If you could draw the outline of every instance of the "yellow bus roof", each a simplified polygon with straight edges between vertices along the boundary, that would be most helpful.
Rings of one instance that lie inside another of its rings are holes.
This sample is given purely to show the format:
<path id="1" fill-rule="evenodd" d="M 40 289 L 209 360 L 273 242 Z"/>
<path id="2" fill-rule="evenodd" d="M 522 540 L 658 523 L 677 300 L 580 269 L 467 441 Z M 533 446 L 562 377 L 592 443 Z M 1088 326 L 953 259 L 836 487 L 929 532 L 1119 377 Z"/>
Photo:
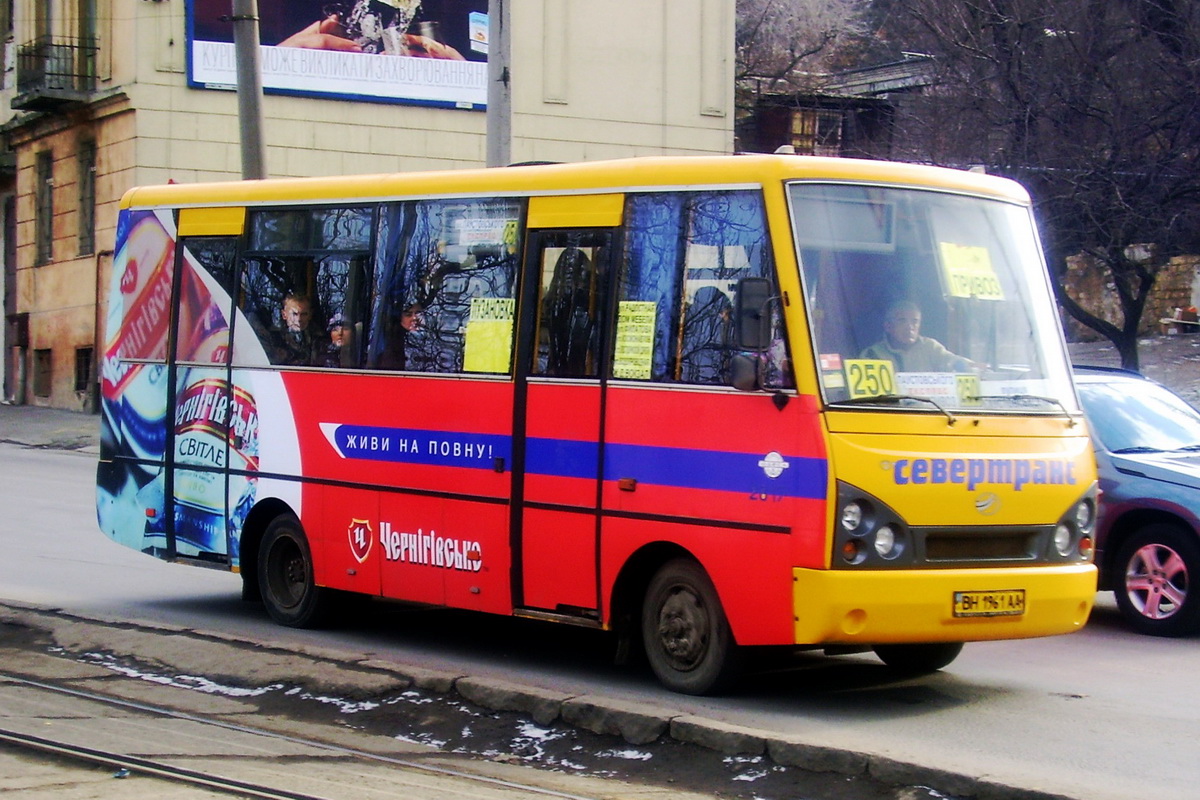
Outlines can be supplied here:
<path id="1" fill-rule="evenodd" d="M 419 172 L 303 178 L 291 178 L 135 187 L 124 194 L 121 208 L 163 208 L 261 205 L 300 202 L 376 201 L 404 197 L 505 195 L 512 196 L 554 193 L 595 193 L 644 190 L 665 186 L 697 188 L 732 185 L 764 186 L 794 179 L 821 179 L 934 188 L 985 195 L 1012 202 L 1029 203 L 1028 194 L 1017 182 L 967 171 L 905 163 L 790 155 L 741 155 L 733 156 L 696 156 L 642 157 L 602 161 Z"/>

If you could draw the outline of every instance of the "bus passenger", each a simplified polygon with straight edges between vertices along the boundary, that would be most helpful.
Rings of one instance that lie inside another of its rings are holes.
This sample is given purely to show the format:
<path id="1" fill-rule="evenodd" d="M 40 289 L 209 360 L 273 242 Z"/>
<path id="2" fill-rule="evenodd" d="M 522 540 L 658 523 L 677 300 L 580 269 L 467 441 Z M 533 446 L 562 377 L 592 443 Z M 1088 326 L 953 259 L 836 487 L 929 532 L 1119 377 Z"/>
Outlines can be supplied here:
<path id="1" fill-rule="evenodd" d="M 915 302 L 901 299 L 889 305 L 884 317 L 884 338 L 864 350 L 859 357 L 863 359 L 887 360 L 892 362 L 897 372 L 960 372 L 970 370 L 976 366 L 971 360 L 953 353 L 935 339 L 920 335 L 922 312 Z"/>
<path id="2" fill-rule="evenodd" d="M 328 367 L 355 367 L 357 364 L 351 347 L 352 343 L 352 329 L 346 323 L 342 314 L 336 313 L 331 317 L 327 327 L 329 340 L 326 344 L 322 365 Z"/>
<path id="3" fill-rule="evenodd" d="M 275 332 L 271 362 L 275 364 L 308 366 L 321 363 L 320 355 L 323 348 L 321 339 L 312 327 L 313 318 L 312 301 L 306 294 L 290 293 L 284 299 L 281 310 L 282 327 Z"/>

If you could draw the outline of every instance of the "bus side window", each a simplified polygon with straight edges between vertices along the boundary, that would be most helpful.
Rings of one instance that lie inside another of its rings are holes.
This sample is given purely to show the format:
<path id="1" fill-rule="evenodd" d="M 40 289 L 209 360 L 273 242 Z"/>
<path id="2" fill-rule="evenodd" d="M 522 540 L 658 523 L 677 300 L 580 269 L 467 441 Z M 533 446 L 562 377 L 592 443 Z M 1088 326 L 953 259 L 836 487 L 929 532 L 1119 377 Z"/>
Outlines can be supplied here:
<path id="1" fill-rule="evenodd" d="M 768 278 L 774 286 L 774 271 L 766 229 L 761 194 L 753 191 L 706 192 L 670 192 L 629 195 L 626 213 L 626 249 L 619 279 L 619 314 L 613 375 L 619 378 L 720 386 L 729 385 L 731 359 L 739 352 L 732 330 L 732 299 L 738 281 L 744 277 Z M 772 304 L 772 332 L 778 334 L 780 347 L 769 350 L 764 377 L 766 386 L 786 385 L 786 350 L 778 320 L 778 308 Z M 651 353 L 647 359 L 639 359 L 638 352 Z"/>
<path id="2" fill-rule="evenodd" d="M 390 204 L 382 208 L 377 241 L 372 308 L 366 359 L 367 368 L 442 373 L 505 373 L 510 370 L 517 246 L 522 208 L 521 202 L 503 197 L 469 200 L 434 200 Z"/>

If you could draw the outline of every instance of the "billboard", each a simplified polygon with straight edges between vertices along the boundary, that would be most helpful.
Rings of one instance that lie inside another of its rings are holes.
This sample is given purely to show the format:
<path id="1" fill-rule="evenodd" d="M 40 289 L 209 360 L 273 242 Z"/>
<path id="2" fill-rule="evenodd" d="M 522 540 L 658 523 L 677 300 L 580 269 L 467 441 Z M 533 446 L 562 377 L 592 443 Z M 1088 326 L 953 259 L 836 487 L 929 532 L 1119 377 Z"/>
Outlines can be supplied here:
<path id="1" fill-rule="evenodd" d="M 478 109 L 486 107 L 488 28 L 486 0 L 258 0 L 264 92 L 370 101 Z M 187 0 L 187 75 L 191 87 L 232 90 L 236 88 L 236 61 L 233 41 L 232 0 Z"/>

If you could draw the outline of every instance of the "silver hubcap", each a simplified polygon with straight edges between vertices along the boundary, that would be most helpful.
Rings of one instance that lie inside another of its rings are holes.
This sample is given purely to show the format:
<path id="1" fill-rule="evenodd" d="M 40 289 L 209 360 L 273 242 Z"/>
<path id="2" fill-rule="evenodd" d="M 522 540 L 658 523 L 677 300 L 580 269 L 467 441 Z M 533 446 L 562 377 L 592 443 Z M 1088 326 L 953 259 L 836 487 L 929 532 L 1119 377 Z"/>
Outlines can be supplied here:
<path id="1" fill-rule="evenodd" d="M 1148 619 L 1166 619 L 1178 612 L 1186 600 L 1188 585 L 1187 568 L 1182 558 L 1172 549 L 1160 544 L 1150 544 L 1139 549 L 1131 558 L 1126 570 L 1125 585 L 1127 595 L 1133 606 Z"/>

